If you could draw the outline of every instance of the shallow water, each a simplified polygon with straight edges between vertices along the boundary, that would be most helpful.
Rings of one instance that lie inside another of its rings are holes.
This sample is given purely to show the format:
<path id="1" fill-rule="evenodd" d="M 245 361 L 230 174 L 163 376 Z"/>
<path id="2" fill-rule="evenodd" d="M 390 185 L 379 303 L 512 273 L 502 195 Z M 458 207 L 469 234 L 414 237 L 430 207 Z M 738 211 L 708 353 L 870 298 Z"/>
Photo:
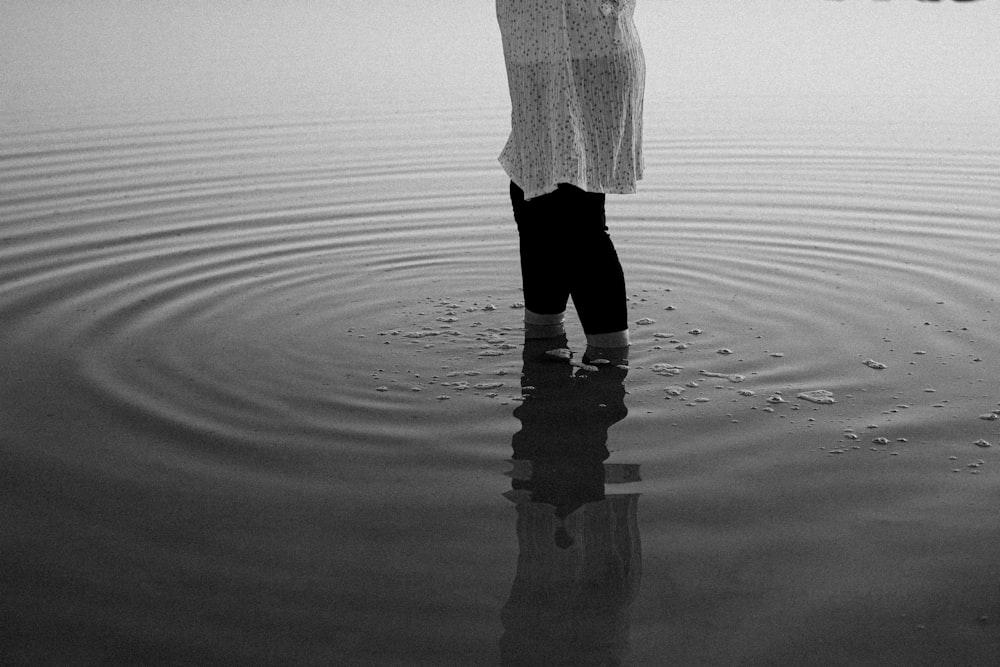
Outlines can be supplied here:
<path id="1" fill-rule="evenodd" d="M 570 320 L 570 362 L 521 341 L 515 233 L 496 156 L 505 136 L 505 108 L 474 98 L 446 106 L 429 95 L 403 109 L 340 101 L 336 109 L 214 113 L 201 109 L 8 112 L 0 152 L 0 365 L 3 606 L 7 663 L 360 664 L 525 664 L 607 664 L 626 655 L 632 664 L 993 665 L 1000 656 L 1000 567 L 996 505 L 1000 486 L 1000 316 L 995 291 L 1000 245 L 1000 138 L 982 110 L 959 119 L 882 111 L 817 119 L 759 98 L 747 109 L 716 97 L 666 98 L 647 115 L 647 177 L 638 196 L 609 198 L 609 220 L 628 276 L 634 341 L 629 370 L 581 365 L 582 331 Z"/>

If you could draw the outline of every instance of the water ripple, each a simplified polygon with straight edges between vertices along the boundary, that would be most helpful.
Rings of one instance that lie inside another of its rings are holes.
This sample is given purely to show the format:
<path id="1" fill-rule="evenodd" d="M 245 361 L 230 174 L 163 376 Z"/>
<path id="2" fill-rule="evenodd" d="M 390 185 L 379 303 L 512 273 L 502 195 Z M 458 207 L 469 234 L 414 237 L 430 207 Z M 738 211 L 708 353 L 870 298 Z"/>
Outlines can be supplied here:
<path id="1" fill-rule="evenodd" d="M 493 162 L 494 144 L 470 132 L 442 130 L 468 125 L 455 116 L 386 116 L 385 122 L 405 122 L 419 131 L 378 133 L 370 120 L 204 119 L 175 123 L 97 127 L 7 137 L 0 153 L 3 233 L 0 255 L 0 309 L 10 342 L 46 338 L 75 354 L 92 389 L 123 419 L 153 422 L 254 447 L 279 439 L 312 448 L 339 436 L 343 442 L 398 443 L 412 437 L 406 419 L 442 411 L 442 369 L 491 345 L 476 333 L 493 325 L 494 335 L 516 340 L 516 247 L 503 186 Z M 923 321 L 958 322 L 959 313 L 982 313 L 992 302 L 998 246 L 994 230 L 1000 214 L 1000 152 L 772 142 L 693 137 L 649 143 L 648 179 L 639 196 L 609 202 L 610 220 L 636 297 L 631 305 L 637 317 L 677 307 L 668 317 L 708 322 L 706 341 L 738 350 L 754 345 L 800 353 L 779 368 L 754 365 L 757 381 L 805 385 L 821 379 L 850 386 L 837 354 L 849 359 L 891 336 L 904 335 L 940 354 L 955 354 L 954 337 L 940 332 L 928 340 Z M 380 340 L 377 333 L 404 328 L 435 332 L 448 294 L 476 306 L 450 338 Z M 504 351 L 480 367 L 489 374 L 513 369 L 516 354 Z M 398 376 L 382 395 L 374 391 L 386 361 Z M 493 299 L 501 305 L 495 312 L 479 308 Z"/>

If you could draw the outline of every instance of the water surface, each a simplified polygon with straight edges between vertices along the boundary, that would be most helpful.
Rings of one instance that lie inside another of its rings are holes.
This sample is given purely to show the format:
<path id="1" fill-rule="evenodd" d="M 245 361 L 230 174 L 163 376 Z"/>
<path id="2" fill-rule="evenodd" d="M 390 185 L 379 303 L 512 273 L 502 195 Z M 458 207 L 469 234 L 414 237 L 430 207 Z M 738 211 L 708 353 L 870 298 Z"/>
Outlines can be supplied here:
<path id="1" fill-rule="evenodd" d="M 224 25 L 247 39 L 235 51 L 273 55 L 269 94 L 238 80 L 218 99 L 191 88 L 190 60 L 162 65 L 182 78 L 150 104 L 133 91 L 120 103 L 71 105 L 62 94 L 38 92 L 5 105 L 0 161 L 0 373 L 5 649 L 8 663 L 493 665 L 510 656 L 540 664 L 627 656 L 632 664 L 990 665 L 1000 656 L 1000 602 L 996 504 L 1000 490 L 1000 344 L 997 297 L 1000 154 L 993 81 L 973 89 L 978 64 L 948 79 L 949 49 L 963 33 L 974 44 L 991 13 L 972 21 L 942 3 L 937 23 L 902 2 L 875 9 L 889 61 L 903 61 L 921 34 L 941 39 L 933 85 L 908 72 L 872 107 L 867 86 L 835 67 L 826 92 L 763 77 L 768 57 L 787 47 L 765 40 L 747 66 L 765 89 L 751 94 L 707 52 L 687 51 L 682 68 L 663 58 L 700 29 L 737 29 L 711 2 L 705 15 L 647 7 L 643 34 L 653 76 L 647 120 L 647 177 L 638 196 L 609 198 L 609 220 L 628 278 L 634 343 L 628 370 L 581 365 L 582 331 L 571 317 L 564 361 L 521 341 L 516 237 L 496 156 L 506 132 L 502 67 L 484 55 L 456 64 L 458 98 L 412 83 L 412 70 L 368 68 L 404 89 L 337 96 L 348 75 L 311 97 L 319 68 L 286 81 L 280 36 L 320 30 L 311 3 L 288 13 L 257 8 Z M 799 15 L 744 14 L 745 25 L 777 25 L 790 34 L 828 20 L 832 34 L 850 34 L 862 5 L 826 4 Z M 431 2 L 429 11 L 399 17 L 398 24 L 466 20 L 472 35 L 492 35 L 489 10 L 452 14 Z M 137 9 L 102 2 L 93 16 L 115 16 L 128 27 Z M 16 15 L 43 36 L 71 30 L 28 14 Z M 213 22 L 182 10 L 175 20 L 200 36 Z M 37 64 L 17 70 L 16 82 L 51 80 Z M 798 396 L 814 389 L 828 391 L 837 402 L 822 405 Z M 271 42 L 247 38 L 278 15 Z M 684 25 L 672 46 L 653 29 Z M 365 16 L 345 8 L 339 35 Z M 98 88 L 114 82 L 105 72 L 91 76 Z M 854 66 L 876 66 L 852 50 Z"/>

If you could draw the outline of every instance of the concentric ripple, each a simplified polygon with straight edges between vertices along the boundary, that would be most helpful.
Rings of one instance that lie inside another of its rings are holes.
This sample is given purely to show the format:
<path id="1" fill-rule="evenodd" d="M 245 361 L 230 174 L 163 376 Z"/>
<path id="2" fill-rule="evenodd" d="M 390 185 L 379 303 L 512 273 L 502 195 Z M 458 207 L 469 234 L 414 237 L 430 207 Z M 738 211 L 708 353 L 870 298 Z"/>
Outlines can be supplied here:
<path id="1" fill-rule="evenodd" d="M 492 211 L 476 210 L 471 193 L 455 197 L 432 187 L 449 173 L 445 167 L 428 172 L 426 163 L 410 156 L 420 154 L 469 174 L 485 168 L 472 162 L 455 164 L 449 148 L 422 138 L 392 160 L 379 152 L 379 136 L 359 137 L 357 122 L 276 126 L 222 119 L 215 123 L 94 129 L 17 137 L 4 151 L 3 315 L 10 340 L 45 341 L 72 353 L 94 389 L 130 420 L 157 422 L 246 444 L 316 437 L 320 442 L 345 431 L 377 440 L 392 433 L 368 431 L 392 406 L 367 406 L 356 383 L 375 369 L 356 362 L 379 357 L 352 329 L 397 326 L 404 295 L 443 276 L 452 285 L 488 266 L 501 237 L 482 239 L 494 223 Z"/>
<path id="2" fill-rule="evenodd" d="M 503 137 L 472 133 L 476 109 L 380 118 L 224 118 L 25 133 L 7 139 L 2 152 L 2 312 L 8 342 L 43 341 L 73 358 L 104 405 L 127 421 L 158 424 L 250 447 L 280 441 L 321 448 L 334 439 L 370 447 L 414 438 L 401 415 L 444 411 L 439 383 L 451 372 L 489 375 L 517 371 L 512 346 L 518 325 L 516 251 L 502 177 L 492 157 Z M 629 277 L 634 315 L 657 323 L 636 329 L 636 360 L 652 365 L 663 357 L 750 375 L 763 391 L 785 387 L 839 389 L 866 381 L 858 358 L 923 351 L 935 359 L 997 357 L 993 292 L 998 253 L 995 226 L 1000 216 L 1000 151 L 994 148 L 927 149 L 745 136 L 692 136 L 649 140 L 647 181 L 638 197 L 612 198 L 608 213 Z M 632 374 L 637 396 L 656 387 L 654 375 Z M 655 332 L 685 338 L 679 353 L 648 335 Z M 491 394 L 500 402 L 515 395 L 515 383 Z M 407 331 L 447 332 L 429 342 Z M 684 333 L 696 325 L 707 333 L 696 340 Z M 711 354 L 720 347 L 735 353 L 724 360 Z M 913 373 L 908 361 L 887 371 Z M 477 355 L 492 346 L 495 358 Z"/>

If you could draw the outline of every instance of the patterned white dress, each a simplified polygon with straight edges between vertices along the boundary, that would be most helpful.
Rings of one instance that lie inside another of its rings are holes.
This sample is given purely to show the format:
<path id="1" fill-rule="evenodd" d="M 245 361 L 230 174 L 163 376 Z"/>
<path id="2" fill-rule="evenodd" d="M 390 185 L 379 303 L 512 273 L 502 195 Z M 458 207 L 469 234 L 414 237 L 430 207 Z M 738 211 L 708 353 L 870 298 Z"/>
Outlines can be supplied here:
<path id="1" fill-rule="evenodd" d="M 511 180 L 524 191 L 526 200 L 554 190 L 559 183 L 569 183 L 589 192 L 633 193 L 642 174 L 642 113 L 645 67 L 640 42 L 632 19 L 636 0 L 496 0 L 496 10 L 503 43 L 512 108 L 510 137 L 498 159 Z"/>

